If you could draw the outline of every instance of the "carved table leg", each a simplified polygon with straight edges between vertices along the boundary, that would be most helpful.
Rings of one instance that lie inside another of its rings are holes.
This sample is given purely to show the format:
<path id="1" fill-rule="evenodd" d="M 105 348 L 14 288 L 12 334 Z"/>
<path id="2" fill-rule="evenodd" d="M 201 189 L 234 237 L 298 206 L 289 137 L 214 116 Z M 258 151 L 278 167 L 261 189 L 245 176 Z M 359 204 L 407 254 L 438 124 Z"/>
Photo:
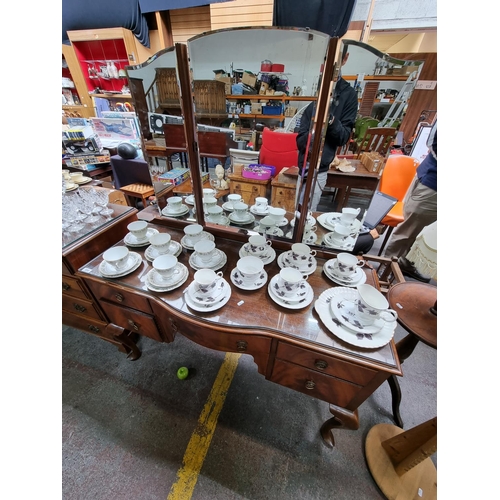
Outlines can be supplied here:
<path id="1" fill-rule="evenodd" d="M 402 397 L 399 382 L 396 376 L 393 375 L 388 378 L 388 384 L 389 384 L 392 396 L 392 408 L 394 420 L 397 426 L 403 428 L 403 422 L 400 413 L 399 409 Z"/>
<path id="2" fill-rule="evenodd" d="M 357 430 L 359 427 L 359 421 L 357 408 L 354 412 L 334 405 L 330 405 L 329 409 L 331 414 L 334 416 L 325 422 L 321 427 L 320 432 L 324 442 L 327 446 L 331 448 L 335 446 L 334 436 L 332 430 L 335 428 L 344 428 L 352 430 Z"/>
<path id="3" fill-rule="evenodd" d="M 121 343 L 127 352 L 127 358 L 128 358 L 134 361 L 140 358 L 141 352 L 137 346 L 134 340 L 135 334 L 127 330 L 122 330 L 124 331 L 119 334 L 112 335 L 116 341 Z"/>

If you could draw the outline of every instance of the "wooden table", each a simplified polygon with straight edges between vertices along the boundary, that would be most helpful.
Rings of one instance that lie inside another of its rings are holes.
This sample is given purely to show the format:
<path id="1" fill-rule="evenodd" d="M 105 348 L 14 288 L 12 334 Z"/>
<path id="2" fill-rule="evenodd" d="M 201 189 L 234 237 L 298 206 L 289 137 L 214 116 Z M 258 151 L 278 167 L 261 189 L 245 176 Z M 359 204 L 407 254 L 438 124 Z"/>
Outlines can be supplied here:
<path id="1" fill-rule="evenodd" d="M 352 159 L 348 161 L 357 169 L 352 172 L 342 172 L 333 168 L 328 171 L 326 187 L 336 188 L 337 191 L 333 201 L 333 212 L 339 212 L 347 205 L 350 192 L 352 188 L 369 190 L 373 192 L 377 189 L 380 177 L 380 173 L 375 173 L 369 172 L 359 160 Z"/>
<path id="2" fill-rule="evenodd" d="M 146 286 L 146 275 L 152 268 L 144 254 L 146 247 L 133 249 L 142 259 L 139 268 L 125 276 L 113 279 L 102 278 L 98 269 L 102 261 L 102 254 L 81 266 L 77 274 L 86 283 L 112 323 L 126 332 L 132 331 L 160 342 L 174 342 L 176 335 L 182 335 L 203 346 L 220 351 L 242 353 L 252 356 L 258 370 L 266 379 L 327 402 L 333 416 L 322 425 L 321 434 L 327 446 L 334 446 L 333 428 L 359 429 L 358 408 L 390 375 L 402 375 L 394 341 L 379 349 L 363 349 L 347 344 L 331 333 L 322 323 L 312 303 L 301 309 L 288 309 L 275 303 L 268 295 L 267 286 L 251 291 L 242 290 L 231 284 L 230 273 L 239 258 L 239 249 L 247 240 L 247 236 L 238 232 L 228 235 L 214 229 L 217 247 L 227 255 L 227 262 L 221 270 L 231 289 L 231 297 L 223 307 L 213 312 L 196 312 L 187 306 L 183 293 L 193 279 L 194 271 L 188 263 L 191 252 L 184 248 L 177 259 L 188 268 L 189 275 L 185 284 L 172 291 L 160 293 L 150 291 Z M 332 256 L 320 251 L 316 256 L 318 267 L 309 277 L 308 282 L 312 287 L 316 298 L 324 291 L 336 285 L 322 273 L 322 265 Z M 180 241 L 184 234 L 180 222 L 155 219 L 149 225 L 161 232 L 168 232 L 174 241 Z M 378 286 L 377 271 L 366 265 L 367 283 Z M 280 268 L 275 260 L 265 267 L 270 279 L 279 272 Z M 272 244 L 278 255 L 290 246 L 277 241 Z M 125 245 L 123 240 L 115 241 L 117 245 Z"/>

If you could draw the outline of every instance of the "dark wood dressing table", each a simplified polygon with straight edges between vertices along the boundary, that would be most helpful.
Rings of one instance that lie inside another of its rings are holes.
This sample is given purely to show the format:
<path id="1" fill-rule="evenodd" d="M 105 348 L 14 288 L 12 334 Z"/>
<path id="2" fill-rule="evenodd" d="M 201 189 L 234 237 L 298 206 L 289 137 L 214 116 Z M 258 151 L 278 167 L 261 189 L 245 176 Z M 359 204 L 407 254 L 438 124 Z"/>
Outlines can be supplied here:
<path id="1" fill-rule="evenodd" d="M 227 254 L 227 262 L 222 269 L 225 278 L 231 286 L 232 294 L 228 304 L 213 312 L 197 312 L 189 308 L 184 299 L 184 292 L 193 279 L 194 270 L 188 264 L 190 252 L 184 249 L 177 259 L 189 268 L 189 279 L 178 289 L 161 293 L 150 291 L 145 284 L 146 275 L 152 268 L 144 255 L 146 247 L 129 249 L 142 255 L 142 262 L 138 269 L 121 278 L 109 279 L 101 277 L 98 268 L 102 260 L 102 254 L 81 265 L 76 275 L 88 286 L 108 321 L 123 331 L 147 336 L 159 342 L 172 343 L 178 333 L 210 349 L 248 354 L 253 357 L 259 371 L 266 379 L 328 402 L 332 417 L 321 427 L 321 434 L 327 446 L 334 446 L 333 428 L 358 429 L 358 408 L 390 375 L 403 375 L 393 341 L 378 350 L 357 348 L 342 341 L 324 327 L 314 309 L 314 302 L 300 310 L 290 310 L 278 305 L 268 296 L 267 285 L 256 291 L 244 291 L 232 285 L 229 275 L 239 258 L 238 251 L 247 238 L 244 233 L 223 234 L 209 228 L 215 235 L 216 246 Z M 315 300 L 324 290 L 336 286 L 322 272 L 323 263 L 333 256 L 319 252 L 317 256 L 318 268 L 307 280 L 314 290 Z M 161 232 L 169 232 L 174 240 L 179 242 L 184 234 L 179 222 L 154 219 L 149 224 Z M 378 287 L 377 273 L 368 265 L 365 269 L 368 283 Z M 275 261 L 265 267 L 270 279 L 281 270 Z M 276 241 L 273 246 L 278 255 L 290 244 Z M 123 245 L 125 241 L 115 239 L 115 245 Z"/>

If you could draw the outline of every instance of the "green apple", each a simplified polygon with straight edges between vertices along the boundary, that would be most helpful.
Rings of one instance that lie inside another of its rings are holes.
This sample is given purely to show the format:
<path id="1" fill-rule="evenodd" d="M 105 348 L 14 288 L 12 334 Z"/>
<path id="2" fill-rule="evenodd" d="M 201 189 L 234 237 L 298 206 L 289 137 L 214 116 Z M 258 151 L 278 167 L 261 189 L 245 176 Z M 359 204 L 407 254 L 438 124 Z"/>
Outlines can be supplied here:
<path id="1" fill-rule="evenodd" d="M 189 373 L 189 371 L 187 367 L 180 367 L 177 372 L 177 377 L 181 380 L 186 379 Z"/>

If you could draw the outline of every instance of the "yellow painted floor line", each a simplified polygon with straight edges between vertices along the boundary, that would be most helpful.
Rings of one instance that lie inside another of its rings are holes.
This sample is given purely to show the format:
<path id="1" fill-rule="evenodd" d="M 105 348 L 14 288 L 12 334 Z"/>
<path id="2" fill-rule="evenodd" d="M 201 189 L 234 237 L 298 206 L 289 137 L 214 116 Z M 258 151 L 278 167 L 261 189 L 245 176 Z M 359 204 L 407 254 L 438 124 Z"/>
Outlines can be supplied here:
<path id="1" fill-rule="evenodd" d="M 183 464 L 177 473 L 176 481 L 170 490 L 167 500 L 189 500 L 192 495 L 202 466 L 216 428 L 219 414 L 223 407 L 227 393 L 234 376 L 241 354 L 231 353 L 226 353 L 224 360 L 220 368 L 208 398 L 200 415 L 197 426 L 191 437 L 183 458 Z"/>

